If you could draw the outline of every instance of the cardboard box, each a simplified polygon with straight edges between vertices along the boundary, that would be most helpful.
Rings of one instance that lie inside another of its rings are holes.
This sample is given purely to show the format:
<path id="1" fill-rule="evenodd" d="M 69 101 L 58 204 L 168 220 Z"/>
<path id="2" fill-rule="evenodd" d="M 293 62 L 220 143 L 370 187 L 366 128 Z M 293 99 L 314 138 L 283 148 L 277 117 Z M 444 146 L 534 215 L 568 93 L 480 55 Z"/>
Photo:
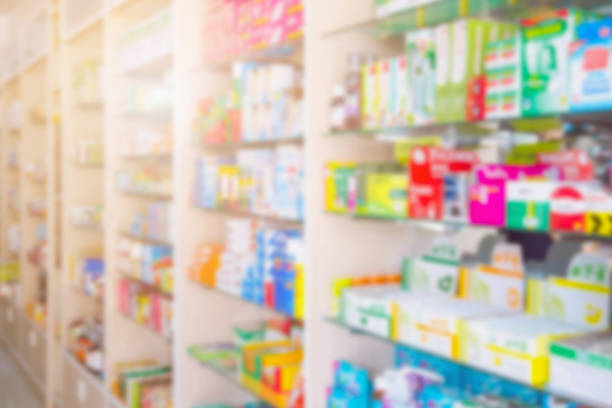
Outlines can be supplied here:
<path id="1" fill-rule="evenodd" d="M 589 331 L 582 326 L 526 315 L 513 315 L 509 316 L 469 320 L 463 323 L 460 349 L 461 355 L 460 359 L 470 365 L 517 381 L 535 386 L 543 386 L 548 380 L 549 371 L 548 348 L 551 340 L 568 336 L 581 334 Z"/>
<path id="2" fill-rule="evenodd" d="M 522 66 L 523 88 L 522 92 L 523 104 L 522 108 L 525 116 L 539 116 L 564 112 L 568 111 L 570 104 L 570 59 L 567 57 L 572 43 L 576 40 L 578 24 L 593 16 L 584 11 L 575 9 L 561 9 L 528 18 L 522 21 Z"/>
<path id="3" fill-rule="evenodd" d="M 507 216 L 506 225 L 509 229 L 523 230 L 550 231 L 550 202 L 551 194 L 555 186 L 554 182 L 534 182 L 512 181 L 506 184 L 506 212 Z"/>
<path id="4" fill-rule="evenodd" d="M 577 112 L 603 110 L 612 108 L 612 60 L 610 59 L 612 51 L 612 18 L 601 21 L 581 24 L 578 28 L 578 40 L 571 47 L 570 56 L 571 78 L 571 110 Z"/>
<path id="5" fill-rule="evenodd" d="M 609 386 L 612 382 L 612 333 L 607 332 L 575 337 L 553 342 L 550 346 L 550 378 L 549 387 L 552 392 L 571 395 L 591 401 L 599 406 L 610 406 Z"/>

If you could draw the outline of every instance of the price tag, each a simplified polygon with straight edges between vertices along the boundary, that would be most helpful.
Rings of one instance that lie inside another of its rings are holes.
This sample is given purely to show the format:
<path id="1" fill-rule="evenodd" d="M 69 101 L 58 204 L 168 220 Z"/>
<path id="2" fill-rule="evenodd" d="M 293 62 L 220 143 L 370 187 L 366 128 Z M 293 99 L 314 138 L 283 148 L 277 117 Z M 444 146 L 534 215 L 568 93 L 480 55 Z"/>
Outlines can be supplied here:
<path id="1" fill-rule="evenodd" d="M 80 402 L 84 402 L 87 398 L 87 387 L 84 381 L 80 379 L 77 383 L 77 397 Z"/>
<path id="2" fill-rule="evenodd" d="M 36 334 L 32 329 L 29 334 L 29 343 L 31 348 L 36 348 L 37 344 L 37 336 Z"/>
<path id="3" fill-rule="evenodd" d="M 516 244 L 501 243 L 496 245 L 493 251 L 492 262 L 493 267 L 506 270 L 523 270 L 521 250 L 520 246 Z"/>
<path id="4" fill-rule="evenodd" d="M 610 286 L 610 272 L 608 264 L 608 260 L 606 256 L 583 253 L 575 255 L 570 264 L 568 271 L 568 279 L 591 284 L 606 286 Z"/>

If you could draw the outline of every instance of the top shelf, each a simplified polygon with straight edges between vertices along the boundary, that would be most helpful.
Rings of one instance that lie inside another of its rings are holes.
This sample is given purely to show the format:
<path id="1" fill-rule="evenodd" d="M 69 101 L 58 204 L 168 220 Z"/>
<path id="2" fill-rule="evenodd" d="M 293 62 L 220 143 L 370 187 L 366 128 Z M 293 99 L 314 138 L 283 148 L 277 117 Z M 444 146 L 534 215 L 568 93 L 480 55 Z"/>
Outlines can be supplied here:
<path id="1" fill-rule="evenodd" d="M 566 7 L 577 7 L 587 9 L 593 9 L 606 5 L 600 0 L 460 0 L 430 0 L 429 4 L 408 8 L 382 16 L 377 16 L 346 26 L 333 28 L 324 32 L 324 37 L 330 37 L 350 32 L 359 31 L 367 33 L 383 39 L 400 35 L 412 30 L 434 26 L 462 18 L 479 17 L 491 17 L 515 21 L 540 9 L 542 10 Z"/>
<path id="2" fill-rule="evenodd" d="M 205 61 L 204 66 L 217 70 L 231 70 L 234 63 L 242 61 L 265 63 L 281 62 L 284 63 L 291 63 L 298 65 L 302 65 L 303 41 L 303 37 L 301 36 L 294 40 L 265 47 L 260 49 L 250 50 L 246 52 L 209 61 Z"/>

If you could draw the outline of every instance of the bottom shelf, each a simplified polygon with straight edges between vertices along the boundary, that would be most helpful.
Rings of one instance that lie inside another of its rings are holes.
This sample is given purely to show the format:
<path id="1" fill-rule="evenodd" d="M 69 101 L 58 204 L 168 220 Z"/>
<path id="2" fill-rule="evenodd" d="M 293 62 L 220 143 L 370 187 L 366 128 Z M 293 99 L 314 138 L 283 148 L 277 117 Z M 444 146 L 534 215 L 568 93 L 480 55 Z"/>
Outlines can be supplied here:
<path id="1" fill-rule="evenodd" d="M 422 349 L 411 344 L 405 344 L 392 339 L 362 330 L 351 326 L 334 317 L 327 317 L 325 321 L 341 329 L 347 330 L 352 334 L 365 336 L 382 341 L 386 342 L 392 345 L 400 345 L 451 362 L 460 366 L 501 378 L 509 382 L 541 392 L 543 392 L 560 399 L 570 401 L 577 404 L 581 407 L 606 408 L 612 408 L 612 404 L 608 406 L 603 406 L 599 403 L 595 403 L 586 399 L 565 393 L 559 390 L 553 390 L 546 387 L 537 387 L 530 384 L 520 382 L 515 379 L 503 376 L 498 373 L 488 371 L 480 367 L 473 365 L 468 362 L 459 361 L 445 356 L 433 353 L 429 350 Z"/>
<path id="2" fill-rule="evenodd" d="M 207 348 L 215 348 L 218 352 L 220 349 L 219 345 L 209 346 L 204 345 L 202 346 L 192 346 L 188 348 L 188 353 L 193 359 L 204 367 L 233 383 L 239 387 L 253 395 L 257 399 L 276 408 L 283 408 L 287 406 L 287 397 L 283 395 L 275 395 L 262 388 L 258 381 L 248 379 L 241 375 L 240 370 L 240 358 L 237 349 L 232 349 L 230 345 L 221 345 L 221 347 L 225 347 L 227 352 L 221 356 L 216 358 L 211 358 L 206 351 Z"/>

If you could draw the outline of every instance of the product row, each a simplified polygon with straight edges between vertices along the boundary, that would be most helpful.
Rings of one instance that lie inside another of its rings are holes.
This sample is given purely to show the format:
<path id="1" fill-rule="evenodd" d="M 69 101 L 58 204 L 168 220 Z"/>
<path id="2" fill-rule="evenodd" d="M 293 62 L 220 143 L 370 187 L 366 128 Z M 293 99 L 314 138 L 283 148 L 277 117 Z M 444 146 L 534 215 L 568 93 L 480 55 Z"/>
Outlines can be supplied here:
<path id="1" fill-rule="evenodd" d="M 226 243 L 204 244 L 197 246 L 194 260 L 190 272 L 190 278 L 205 285 L 228 293 L 253 303 L 266 306 L 298 319 L 303 318 L 304 246 L 303 238 L 300 231 L 267 227 L 264 223 L 255 220 L 241 219 L 232 219 L 226 222 Z"/>
<path id="2" fill-rule="evenodd" d="M 350 129 L 380 129 L 437 123 L 456 123 L 505 118 L 536 117 L 572 112 L 589 112 L 612 108 L 612 66 L 606 57 L 612 50 L 612 20 L 578 9 L 562 9 L 556 12 L 531 16 L 523 19 L 519 25 L 482 19 L 466 19 L 407 33 L 405 37 L 405 51 L 396 57 L 381 59 L 373 55 L 350 54 L 346 78 L 335 87 L 331 104 L 331 131 Z"/>
<path id="3" fill-rule="evenodd" d="M 197 160 L 194 199 L 197 206 L 206 209 L 222 209 L 249 212 L 255 214 L 302 221 L 304 214 L 304 180 L 303 147 L 296 145 L 282 145 L 272 149 L 240 149 L 232 156 L 206 156 Z"/>
<path id="4" fill-rule="evenodd" d="M 569 338 L 589 334 L 598 334 L 609 329 L 610 297 L 609 249 L 593 244 L 580 244 L 562 241 L 552 243 L 545 262 L 524 264 L 520 246 L 496 236 L 483 237 L 477 253 L 460 255 L 455 239 L 442 235 L 435 240 L 429 252 L 403 259 L 401 283 L 397 284 L 398 277 L 385 275 L 356 278 L 335 278 L 332 282 L 333 305 L 332 316 L 344 325 L 421 350 L 531 386 L 540 387 L 547 384 L 549 389 L 561 392 L 571 390 L 571 394 L 585 399 L 606 402 L 592 387 L 582 391 L 580 386 L 568 384 L 564 371 L 548 364 L 560 346 L 554 340 L 566 337 L 570 343 L 581 341 Z"/>
<path id="5" fill-rule="evenodd" d="M 612 232 L 612 197 L 608 190 L 610 174 L 603 175 L 604 183 L 596 179 L 593 162 L 583 150 L 562 150 L 562 143 L 546 143 L 549 153 L 535 153 L 539 146 L 532 145 L 534 159 L 513 165 L 509 155 L 505 164 L 486 164 L 481 162 L 476 151 L 453 149 L 438 147 L 415 147 L 410 150 L 408 164 L 358 164 L 351 162 L 328 162 L 325 184 L 326 211 L 381 218 L 431 220 L 532 231 L 554 231 L 609 236 Z"/>

